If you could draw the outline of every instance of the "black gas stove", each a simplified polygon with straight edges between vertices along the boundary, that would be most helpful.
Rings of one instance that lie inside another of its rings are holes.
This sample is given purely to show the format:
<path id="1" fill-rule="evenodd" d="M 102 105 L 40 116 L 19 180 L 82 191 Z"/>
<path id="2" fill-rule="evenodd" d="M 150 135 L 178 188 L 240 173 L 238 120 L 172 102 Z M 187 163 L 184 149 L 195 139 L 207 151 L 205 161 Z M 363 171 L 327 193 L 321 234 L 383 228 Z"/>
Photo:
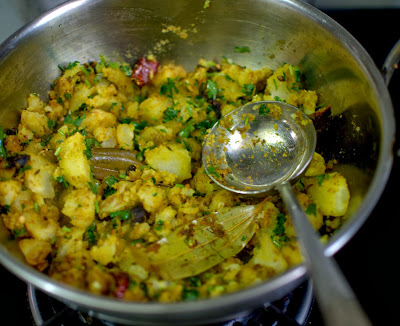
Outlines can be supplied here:
<path id="1" fill-rule="evenodd" d="M 400 207 L 396 205 L 399 198 L 398 186 L 400 179 L 400 138 L 397 134 L 394 164 L 388 184 L 378 204 L 368 220 L 353 238 L 335 257 L 361 303 L 374 325 L 400 325 L 400 320 L 398 316 L 400 297 L 397 262 L 399 249 L 398 235 L 400 228 Z M 62 326 L 99 325 L 116 326 L 108 321 L 103 321 L 73 310 L 21 281 L 0 266 L 0 325 L 35 325 L 35 322 L 41 325 Z M 400 9 L 381 9 L 377 10 L 357 10 L 325 11 L 330 16 L 349 31 L 364 47 L 374 60 L 377 66 L 381 68 L 387 54 L 400 37 Z M 317 302 L 313 299 L 311 283 L 306 282 L 296 290 L 279 300 L 238 319 L 226 322 L 226 326 L 238 326 L 243 325 L 252 326 L 323 325 Z M 389 86 L 397 119 L 397 130 L 400 130 L 400 71 L 396 71 Z"/>

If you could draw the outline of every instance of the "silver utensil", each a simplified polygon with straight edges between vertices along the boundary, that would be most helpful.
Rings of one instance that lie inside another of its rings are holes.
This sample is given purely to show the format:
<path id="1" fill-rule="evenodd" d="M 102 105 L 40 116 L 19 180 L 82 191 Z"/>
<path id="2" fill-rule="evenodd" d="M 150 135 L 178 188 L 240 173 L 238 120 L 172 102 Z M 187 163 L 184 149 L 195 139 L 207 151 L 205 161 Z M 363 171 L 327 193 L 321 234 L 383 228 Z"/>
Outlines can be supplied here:
<path id="1" fill-rule="evenodd" d="M 312 228 L 296 197 L 291 185 L 300 177 L 307 167 L 311 160 L 316 146 L 316 134 L 312 121 L 303 112 L 292 106 L 282 102 L 269 101 L 251 103 L 241 107 L 224 116 L 219 122 L 214 125 L 205 139 L 203 147 L 203 163 L 208 176 L 222 187 L 243 195 L 264 196 L 278 190 L 294 223 L 307 270 L 315 285 L 316 296 L 324 318 L 326 325 L 354 326 L 371 324 L 358 302 L 356 297 L 334 259 L 325 256 L 323 248 L 316 233 Z"/>

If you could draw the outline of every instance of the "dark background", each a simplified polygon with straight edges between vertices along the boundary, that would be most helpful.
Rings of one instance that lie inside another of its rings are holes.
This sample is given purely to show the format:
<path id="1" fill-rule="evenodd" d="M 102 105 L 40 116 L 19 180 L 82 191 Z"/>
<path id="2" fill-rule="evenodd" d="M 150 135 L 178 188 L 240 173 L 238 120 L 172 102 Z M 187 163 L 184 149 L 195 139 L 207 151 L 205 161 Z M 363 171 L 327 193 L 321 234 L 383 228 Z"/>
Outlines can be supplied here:
<path id="1" fill-rule="evenodd" d="M 335 257 L 357 296 L 364 309 L 372 321 L 374 325 L 400 325 L 398 315 L 400 301 L 399 296 L 399 273 L 398 264 L 400 247 L 399 243 L 400 217 L 400 192 L 397 187 L 400 180 L 400 152 L 399 148 L 400 140 L 398 134 L 394 149 L 395 157 L 392 172 L 386 188 L 378 204 L 368 220 L 353 238 Z M 378 68 L 382 67 L 385 57 L 400 37 L 400 9 L 365 9 L 361 10 L 346 10 L 324 11 L 349 31 L 364 47 L 374 60 Z M 6 270 L 0 266 L 0 325 L 33 325 L 26 294 L 26 285 Z M 397 129 L 399 128 L 400 112 L 400 71 L 396 71 L 389 86 L 396 115 Z M 311 314 L 308 325 L 322 325 L 321 317 L 316 304 Z"/>

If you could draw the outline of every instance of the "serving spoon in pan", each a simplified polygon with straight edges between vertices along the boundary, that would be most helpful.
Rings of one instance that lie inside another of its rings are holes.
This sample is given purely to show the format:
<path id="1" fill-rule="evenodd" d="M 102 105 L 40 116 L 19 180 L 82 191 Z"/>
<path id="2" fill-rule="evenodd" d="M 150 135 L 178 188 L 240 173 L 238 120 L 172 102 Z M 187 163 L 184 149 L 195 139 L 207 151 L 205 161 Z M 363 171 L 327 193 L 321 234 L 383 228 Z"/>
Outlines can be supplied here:
<path id="1" fill-rule="evenodd" d="M 203 163 L 205 170 L 211 179 L 223 188 L 240 194 L 261 197 L 277 191 L 280 195 L 293 221 L 297 233 L 301 251 L 305 259 L 305 265 L 315 286 L 315 293 L 326 325 L 333 326 L 351 326 L 372 325 L 359 303 L 352 290 L 334 259 L 326 256 L 318 236 L 311 226 L 290 185 L 300 178 L 312 158 L 316 144 L 316 134 L 312 121 L 304 113 L 293 106 L 282 102 L 270 101 L 250 103 L 235 110 L 222 117 L 212 128 L 204 141 L 203 150 Z"/>

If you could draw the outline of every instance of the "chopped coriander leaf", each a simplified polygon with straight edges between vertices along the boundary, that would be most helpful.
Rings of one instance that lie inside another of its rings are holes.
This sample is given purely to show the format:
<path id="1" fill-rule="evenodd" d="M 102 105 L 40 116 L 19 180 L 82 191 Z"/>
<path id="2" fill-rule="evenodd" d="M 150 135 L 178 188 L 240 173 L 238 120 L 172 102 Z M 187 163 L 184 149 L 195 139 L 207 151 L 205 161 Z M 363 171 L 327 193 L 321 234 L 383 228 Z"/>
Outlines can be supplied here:
<path id="1" fill-rule="evenodd" d="M 92 156 L 92 151 L 91 149 L 96 146 L 100 146 L 100 143 L 94 138 L 86 138 L 84 141 L 86 148 L 84 151 L 84 153 L 89 160 Z"/>
<path id="2" fill-rule="evenodd" d="M 117 180 L 119 179 L 117 179 L 112 175 L 108 176 L 105 179 L 105 183 L 110 187 L 119 181 Z"/>
<path id="3" fill-rule="evenodd" d="M 133 240 L 132 240 L 131 244 L 133 245 L 145 243 L 145 240 L 141 238 Z"/>
<path id="4" fill-rule="evenodd" d="M 326 174 L 323 174 L 315 177 L 318 179 L 318 185 L 321 186 L 324 180 L 328 180 L 330 177 L 330 176 Z"/>
<path id="5" fill-rule="evenodd" d="M 2 128 L 0 125 L 0 157 L 4 158 L 4 160 L 7 156 L 6 151 L 4 147 L 4 142 L 5 136 Z"/>
<path id="6" fill-rule="evenodd" d="M 85 81 L 84 81 L 86 85 L 90 88 L 92 87 L 92 86 L 88 80 L 86 78 Z"/>
<path id="7" fill-rule="evenodd" d="M 148 127 L 148 122 L 146 121 L 137 122 L 131 121 L 133 122 L 129 122 L 135 126 L 135 132 L 136 130 L 138 131 L 143 130 L 147 125 Z"/>
<path id="8" fill-rule="evenodd" d="M 95 223 L 86 228 L 86 232 L 84 236 L 84 240 L 88 239 L 87 240 L 91 246 L 95 245 L 97 243 L 99 236 L 96 231 L 97 227 Z"/>
<path id="9" fill-rule="evenodd" d="M 218 120 L 210 119 L 211 118 L 204 120 L 200 122 L 195 125 L 196 128 L 201 130 L 201 132 L 203 135 L 206 134 L 207 130 L 211 128 L 216 122 Z"/>
<path id="10" fill-rule="evenodd" d="M 253 84 L 245 84 L 243 88 L 242 87 L 242 91 L 245 95 L 246 96 L 251 96 L 253 94 L 255 87 L 255 85 Z"/>
<path id="11" fill-rule="evenodd" d="M 62 184 L 64 188 L 68 188 L 69 187 L 69 183 L 66 180 L 64 175 L 62 175 L 57 177 L 56 176 L 56 180 L 57 182 Z"/>
<path id="12" fill-rule="evenodd" d="M 274 87 L 275 85 L 275 90 L 278 90 L 278 86 L 276 81 L 277 80 L 273 79 Z"/>
<path id="13" fill-rule="evenodd" d="M 172 108 L 167 108 L 165 112 L 164 113 L 163 120 L 164 124 L 165 122 L 175 120 L 173 119 L 177 117 L 177 111 Z"/>
<path id="14" fill-rule="evenodd" d="M 100 212 L 99 204 L 97 200 L 95 200 L 95 212 L 98 213 Z"/>
<path id="15" fill-rule="evenodd" d="M 45 135 L 41 137 L 42 141 L 41 140 L 40 145 L 44 147 L 47 146 L 47 145 L 49 142 L 52 136 L 50 133 L 49 135 Z"/>
<path id="16" fill-rule="evenodd" d="M 200 294 L 197 290 L 193 289 L 187 289 L 186 286 L 183 290 L 182 295 L 182 300 L 185 301 L 192 301 L 197 300 Z"/>
<path id="17" fill-rule="evenodd" d="M 71 229 L 66 226 L 63 226 L 61 230 L 65 232 L 71 232 Z"/>
<path id="18" fill-rule="evenodd" d="M 34 209 L 36 213 L 39 213 L 39 208 L 38 203 L 34 202 L 33 203 Z"/>
<path id="19" fill-rule="evenodd" d="M 218 89 L 217 84 L 211 80 L 209 78 L 207 81 L 206 91 L 206 95 L 207 93 L 208 98 L 213 99 L 213 101 L 215 101 L 217 97 Z"/>
<path id="20" fill-rule="evenodd" d="M 210 175 L 214 175 L 218 178 L 220 178 L 220 176 L 218 172 L 215 170 L 218 168 L 214 167 L 209 167 L 211 166 L 207 167 L 207 170 Z"/>
<path id="21" fill-rule="evenodd" d="M 53 128 L 57 125 L 57 121 L 51 120 L 53 119 L 48 119 L 47 121 L 48 129 L 52 129 Z"/>
<path id="22" fill-rule="evenodd" d="M 90 75 L 90 70 L 86 69 L 85 66 L 81 65 L 80 68 L 83 73 L 88 76 Z"/>
<path id="23" fill-rule="evenodd" d="M 190 137 L 191 131 L 192 133 L 195 129 L 194 125 L 194 121 L 195 120 L 191 119 L 187 122 L 186 126 L 177 134 L 181 137 L 187 138 Z"/>
<path id="24" fill-rule="evenodd" d="M 79 116 L 74 119 L 73 118 L 71 115 L 67 115 L 64 119 L 64 123 L 67 124 L 71 124 L 75 127 L 78 128 L 81 124 L 84 118 L 85 120 L 86 116 L 87 115 L 84 115 L 80 117 Z"/>
<path id="25" fill-rule="evenodd" d="M 276 246 L 280 248 L 291 240 L 290 239 L 286 234 L 285 231 L 285 227 L 286 217 L 284 214 L 280 213 L 276 216 L 277 223 L 273 231 L 273 234 L 270 236 L 273 242 Z"/>
<path id="26" fill-rule="evenodd" d="M 175 93 L 178 93 L 178 90 L 174 82 L 174 79 L 168 78 L 167 78 L 167 83 L 163 84 L 160 89 L 160 95 L 165 95 L 172 98 L 173 96 L 173 91 L 175 91 Z"/>
<path id="27" fill-rule="evenodd" d="M 88 183 L 91 190 L 94 194 L 97 194 L 98 193 L 99 183 L 97 182 L 90 182 Z"/>
<path id="28" fill-rule="evenodd" d="M 103 73 L 98 73 L 94 79 L 94 85 L 97 85 L 102 79 L 104 75 Z"/>
<path id="29" fill-rule="evenodd" d="M 72 96 L 70 93 L 65 93 L 64 96 L 65 99 L 70 100 Z"/>
<path id="30" fill-rule="evenodd" d="M 20 228 L 22 229 L 14 229 L 13 232 L 13 236 L 16 238 L 20 236 L 24 236 L 26 233 L 26 229 L 24 228 Z"/>
<path id="31" fill-rule="evenodd" d="M 19 171 L 19 174 L 21 174 L 25 172 L 27 170 L 33 169 L 32 168 L 32 166 L 26 166 L 22 167 Z"/>
<path id="32" fill-rule="evenodd" d="M 60 154 L 61 150 L 61 146 L 59 146 L 56 150 L 54 154 L 56 156 L 58 156 Z"/>
<path id="33" fill-rule="evenodd" d="M 259 107 L 259 115 L 265 116 L 269 114 L 270 112 L 270 108 L 268 108 L 265 104 L 261 104 Z"/>
<path id="34" fill-rule="evenodd" d="M 306 214 L 312 215 L 316 216 L 317 214 L 317 209 L 316 209 L 317 207 L 315 203 L 311 203 L 311 205 L 310 203 L 306 209 Z"/>
<path id="35" fill-rule="evenodd" d="M 128 124 L 132 123 L 132 118 L 123 118 L 125 119 L 121 119 L 120 122 L 122 124 Z"/>
<path id="36" fill-rule="evenodd" d="M 200 287 L 202 284 L 201 280 L 199 276 L 191 276 L 193 277 L 189 277 L 187 280 L 192 287 Z"/>
<path id="37" fill-rule="evenodd" d="M 175 184 L 176 187 L 182 188 L 185 186 L 182 184 Z"/>
<path id="38" fill-rule="evenodd" d="M 131 77 L 132 73 L 131 67 L 127 64 L 123 64 L 125 65 L 120 65 L 119 68 L 122 72 L 124 72 L 126 76 Z"/>
<path id="39" fill-rule="evenodd" d="M 235 46 L 234 51 L 238 53 L 249 53 L 251 52 L 249 47 L 247 46 Z"/>
<path id="40" fill-rule="evenodd" d="M 66 70 L 67 70 L 74 68 L 78 63 L 79 65 L 79 61 L 75 61 L 70 63 L 69 63 L 65 69 Z"/>
<path id="41" fill-rule="evenodd" d="M 111 212 L 110 215 L 111 218 L 117 217 L 123 220 L 128 220 L 130 217 L 130 211 L 128 210 L 123 210 L 125 211 L 121 211 Z"/>

